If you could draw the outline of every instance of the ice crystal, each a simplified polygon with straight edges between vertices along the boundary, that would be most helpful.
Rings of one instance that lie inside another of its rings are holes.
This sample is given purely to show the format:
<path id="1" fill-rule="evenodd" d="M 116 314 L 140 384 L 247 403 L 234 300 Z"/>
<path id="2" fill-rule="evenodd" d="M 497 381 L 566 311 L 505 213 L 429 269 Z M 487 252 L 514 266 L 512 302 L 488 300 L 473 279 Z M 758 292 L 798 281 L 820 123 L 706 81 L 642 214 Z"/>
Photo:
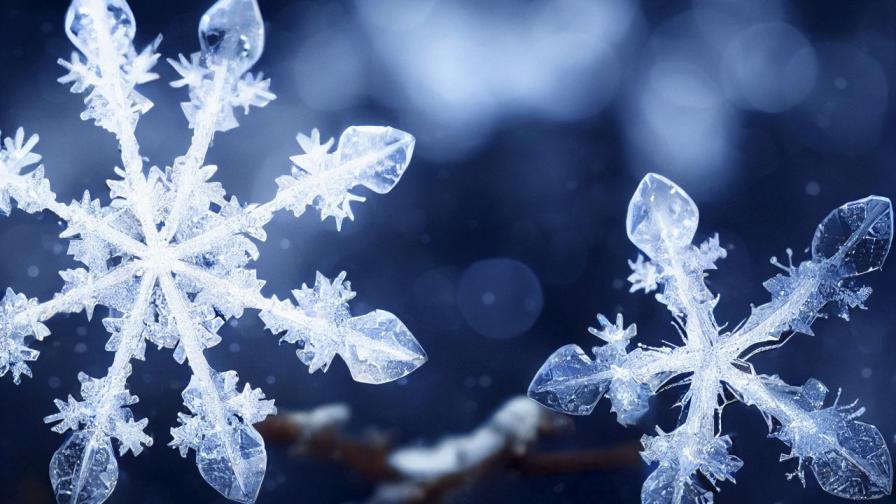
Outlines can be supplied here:
<path id="1" fill-rule="evenodd" d="M 722 408 L 733 398 L 756 407 L 766 419 L 772 436 L 791 447 L 782 460 L 797 459 L 794 475 L 805 483 L 804 470 L 809 467 L 824 491 L 846 498 L 876 498 L 890 494 L 892 483 L 892 462 L 883 437 L 875 427 L 856 420 L 865 410 L 853 404 L 841 404 L 839 391 L 830 405 L 826 400 L 828 388 L 813 378 L 801 386 L 787 385 L 776 376 L 757 374 L 748 360 L 757 353 L 781 346 L 793 332 L 809 334 L 812 321 L 831 312 L 847 320 L 850 308 L 862 308 L 871 290 L 858 284 L 857 276 L 882 268 L 891 243 L 893 228 L 892 206 L 887 198 L 872 196 L 848 203 L 832 211 L 818 227 L 811 244 L 811 258 L 794 267 L 771 260 L 784 271 L 763 284 L 773 299 L 753 309 L 749 318 L 732 331 L 717 323 L 713 311 L 718 299 L 706 286 L 704 277 L 726 253 L 715 235 L 699 246 L 691 245 L 698 225 L 698 208 L 683 190 L 663 176 L 649 174 L 642 180 L 628 207 L 627 230 L 630 239 L 645 255 L 630 263 L 632 290 L 659 291 L 655 298 L 670 309 L 683 344 L 629 349 L 636 325 L 625 327 L 620 314 L 614 325 L 599 314 L 597 328 L 588 330 L 606 343 L 593 349 L 593 360 L 577 345 L 563 346 L 545 362 L 530 385 L 529 396 L 544 405 L 568 414 L 588 415 L 605 394 L 609 397 L 620 424 L 634 424 L 648 409 L 648 399 L 677 376 L 688 389 L 681 399 L 682 419 L 677 429 L 642 438 L 644 460 L 658 465 L 643 486 L 641 497 L 644 503 L 711 503 L 719 481 L 732 480 L 743 461 L 729 453 L 731 439 L 721 433 Z"/>
<path id="2" fill-rule="evenodd" d="M 147 419 L 136 420 L 132 409 L 138 400 L 126 387 L 132 359 L 143 359 L 146 343 L 172 349 L 175 360 L 189 365 L 193 375 L 182 396 L 189 413 L 181 413 L 169 444 L 185 456 L 192 448 L 201 474 L 219 493 L 238 502 L 254 502 L 267 465 L 262 439 L 252 425 L 276 410 L 261 390 L 246 384 L 240 390 L 236 371 L 213 371 L 202 352 L 220 341 L 217 331 L 228 318 L 241 317 L 245 309 L 258 310 L 268 329 L 298 346 L 297 354 L 310 371 L 325 370 L 338 353 L 358 382 L 383 383 L 406 375 L 425 362 L 425 352 L 395 314 L 380 310 L 352 317 L 347 302 L 354 296 L 343 272 L 333 282 L 318 273 L 315 285 L 294 291 L 295 302 L 264 296 L 252 264 L 259 254 L 253 240 L 265 240 L 264 228 L 276 211 L 287 209 L 299 217 L 310 205 L 338 223 L 353 216 L 349 203 L 364 199 L 350 191 L 359 186 L 384 194 L 395 186 L 410 161 L 414 144 L 412 135 L 387 127 L 348 127 L 333 150 L 333 140 L 321 143 L 318 131 L 297 137 L 304 154 L 296 156 L 290 173 L 279 178 L 276 196 L 264 204 L 242 204 L 211 179 L 217 168 L 203 163 L 215 132 L 237 127 L 234 108 L 263 107 L 274 99 L 267 80 L 247 72 L 260 56 L 264 40 L 263 23 L 255 0 L 219 0 L 200 21 L 201 53 L 169 61 L 182 78 L 171 85 L 189 88 L 189 100 L 182 106 L 194 134 L 188 152 L 166 168 L 146 168 L 134 133 L 138 119 L 153 105 L 135 87 L 159 77 L 152 71 L 160 38 L 139 53 L 134 47 L 135 20 L 126 0 L 73 0 L 65 18 L 66 33 L 79 51 L 60 63 L 69 72 L 58 80 L 76 93 L 87 93 L 82 117 L 117 135 L 123 164 L 109 184 L 111 203 L 105 204 L 87 194 L 68 205 L 57 200 L 33 150 L 38 139 L 19 130 L 0 149 L 0 211 L 8 215 L 13 203 L 28 213 L 51 211 L 67 224 L 61 236 L 70 240 L 69 252 L 83 267 L 60 272 L 65 286 L 53 298 L 42 302 L 8 290 L 0 303 L 0 375 L 9 372 L 17 384 L 39 352 L 27 344 L 50 335 L 43 322 L 57 314 L 84 311 L 89 318 L 98 304 L 111 314 L 102 322 L 111 335 L 105 348 L 115 355 L 106 377 L 80 375 L 81 397 L 55 401 L 59 412 L 46 418 L 56 432 L 72 431 L 49 463 L 51 481 L 59 503 L 102 503 L 114 489 L 119 471 L 112 441 L 117 440 L 119 454 L 139 452 L 154 441 L 146 432 Z"/>

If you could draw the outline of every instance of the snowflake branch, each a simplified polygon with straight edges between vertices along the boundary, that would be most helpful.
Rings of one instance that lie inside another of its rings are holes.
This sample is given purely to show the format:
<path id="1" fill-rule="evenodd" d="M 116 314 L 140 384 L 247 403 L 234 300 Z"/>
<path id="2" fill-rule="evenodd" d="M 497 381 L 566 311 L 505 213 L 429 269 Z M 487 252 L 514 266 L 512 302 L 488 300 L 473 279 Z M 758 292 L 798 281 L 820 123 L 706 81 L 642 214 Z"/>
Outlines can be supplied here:
<path id="1" fill-rule="evenodd" d="M 741 329 L 728 336 L 722 344 L 722 350 L 734 356 L 740 356 L 752 347 L 756 345 L 779 341 L 782 332 L 788 329 L 789 325 L 801 315 L 807 302 L 816 293 L 821 282 L 817 275 L 799 279 L 799 283 L 789 296 L 771 302 L 755 310 Z"/>
<path id="2" fill-rule="evenodd" d="M 220 428 L 227 426 L 227 414 L 213 381 L 212 375 L 213 371 L 204 356 L 200 340 L 196 332 L 195 323 L 191 318 L 185 297 L 175 285 L 172 277 L 168 274 L 160 276 L 159 281 L 162 290 L 180 332 L 180 341 L 193 374 L 197 378 L 204 400 L 209 408 L 214 424 Z M 232 453 L 232 447 L 227 450 Z"/>
<path id="3" fill-rule="evenodd" d="M 142 334 L 144 310 L 150 299 L 156 279 L 148 274 L 141 283 L 135 302 L 122 327 L 112 366 L 104 378 L 94 379 L 82 373 L 79 377 L 82 386 L 80 402 L 69 396 L 68 403 L 57 399 L 56 404 L 61 412 L 44 418 L 46 423 L 61 422 L 52 429 L 61 433 L 69 429 L 75 432 L 54 455 L 51 464 L 51 476 L 56 494 L 70 496 L 71 502 L 91 501 L 96 502 L 104 500 L 115 486 L 109 479 L 110 474 L 117 474 L 117 466 L 110 441 L 113 436 L 120 441 L 120 454 L 130 450 L 136 455 L 141 451 L 143 445 L 150 446 L 153 439 L 143 432 L 148 420 L 134 422 L 129 406 L 138 400 L 130 395 L 126 387 L 126 381 L 131 372 L 130 359 L 142 356 L 143 342 Z"/>
<path id="4" fill-rule="evenodd" d="M 242 442 L 239 437 L 232 436 L 228 429 L 234 427 L 230 420 L 230 414 L 220 395 L 214 380 L 214 372 L 205 358 L 199 336 L 196 331 L 196 324 L 190 315 L 186 299 L 181 291 L 176 287 L 172 276 L 166 272 L 159 280 L 162 290 L 180 332 L 180 344 L 183 348 L 201 397 L 202 416 L 211 422 L 211 431 L 202 433 L 205 437 L 218 432 L 217 438 L 223 448 L 223 453 L 234 479 L 234 483 L 239 490 L 237 495 L 252 495 L 252 502 L 257 494 L 261 480 L 256 475 L 258 470 L 257 463 L 253 464 L 252 454 L 249 459 L 244 458 L 244 452 L 249 450 L 234 443 Z M 206 480 L 228 497 L 234 488 L 222 488 L 220 476 L 202 474 Z M 244 424 L 251 424 L 253 417 L 243 418 Z M 197 462 L 201 470 L 205 465 Z M 260 452 L 264 454 L 263 445 Z M 261 469 L 263 475 L 264 464 Z"/>
<path id="5" fill-rule="evenodd" d="M 618 334 L 622 331 L 621 320 L 616 334 L 596 330 L 592 331 L 608 343 L 593 348 L 594 358 L 590 358 L 578 345 L 566 345 L 551 355 L 538 371 L 528 390 L 529 397 L 543 405 L 559 412 L 577 415 L 590 414 L 600 399 L 607 393 L 612 401 L 612 411 L 616 412 L 619 422 L 626 425 L 636 422 L 647 410 L 647 399 L 674 376 L 693 371 L 697 362 L 704 358 L 703 352 L 696 352 L 688 346 L 658 349 L 639 348 L 627 353 L 627 336 Z M 634 336 L 633 325 L 627 335 Z"/>
<path id="6" fill-rule="evenodd" d="M 109 109 L 114 112 L 113 123 L 113 131 L 119 139 L 122 160 L 125 169 L 131 177 L 142 176 L 142 158 L 139 153 L 139 146 L 134 133 L 136 123 L 133 119 L 131 102 L 127 97 L 127 91 L 129 87 L 123 78 L 120 67 L 122 57 L 116 48 L 106 14 L 106 3 L 102 0 L 90 0 L 87 4 L 88 8 L 92 10 L 91 20 L 95 23 L 95 29 L 98 57 L 91 61 L 100 68 L 101 81 L 97 84 L 110 93 L 104 93 L 107 99 L 111 101 Z"/>
<path id="7" fill-rule="evenodd" d="M 70 228 L 80 226 L 98 237 L 132 255 L 141 255 L 146 249 L 145 245 L 119 231 L 108 222 L 113 216 L 108 219 L 99 219 L 77 204 L 66 204 L 58 201 L 43 173 L 44 169 L 42 165 L 28 173 L 19 173 L 24 166 L 20 163 L 11 167 L 6 165 L 0 159 L 0 193 L 9 194 L 21 209 L 30 213 L 49 210 L 68 223 Z M 38 141 L 35 134 L 26 146 L 28 153 Z M 17 138 L 21 138 L 23 134 L 21 128 L 17 134 Z M 40 157 L 36 155 L 35 163 Z"/>
<path id="8" fill-rule="evenodd" d="M 196 116 L 190 146 L 187 153 L 175 161 L 175 169 L 182 170 L 184 176 L 179 179 L 179 184 L 175 190 L 175 198 L 160 234 L 162 240 L 169 241 L 177 231 L 187 209 L 190 196 L 195 184 L 203 182 L 202 178 L 197 177 L 199 169 L 203 163 L 212 140 L 216 131 L 216 125 L 221 108 L 229 105 L 224 102 L 225 94 L 225 89 L 230 89 L 233 78 L 227 66 L 217 66 L 212 69 L 212 91 L 202 103 L 202 108 Z"/>
<path id="9" fill-rule="evenodd" d="M 688 337 L 688 342 L 696 348 L 713 345 L 718 333 L 718 326 L 713 313 L 715 299 L 703 280 L 704 270 L 714 266 L 714 260 L 724 256 L 724 251 L 717 248 L 717 239 L 708 246 L 708 254 L 691 244 L 698 225 L 699 213 L 695 203 L 683 190 L 667 178 L 654 174 L 647 174 L 639 185 L 629 205 L 627 220 L 627 230 L 630 240 L 660 267 L 660 277 L 657 281 L 665 286 L 658 299 L 666 305 L 676 318 L 684 317 L 683 325 Z"/>
<path id="10" fill-rule="evenodd" d="M 710 437 L 716 434 L 715 416 L 719 409 L 719 380 L 715 366 L 708 365 L 693 374 L 690 380 L 691 385 L 688 395 L 688 413 L 686 421 L 681 428 L 701 437 Z"/>
<path id="11" fill-rule="evenodd" d="M 313 289 L 306 286 L 293 292 L 299 305 L 264 296 L 255 288 L 244 288 L 193 265 L 179 262 L 173 269 L 176 273 L 185 275 L 216 295 L 229 297 L 226 305 L 259 310 L 266 325 L 274 334 L 285 333 L 284 340 L 300 345 L 299 356 L 312 373 L 319 369 L 326 370 L 337 353 L 342 357 L 355 380 L 367 383 L 384 383 L 404 376 L 426 362 L 426 354 L 408 330 L 394 314 L 381 310 L 375 310 L 364 315 L 351 318 L 347 302 L 355 294 L 350 291 L 344 272 L 331 283 L 319 273 Z"/>
<path id="12" fill-rule="evenodd" d="M 107 272 L 94 280 L 79 286 L 57 294 L 53 298 L 29 308 L 17 314 L 15 320 L 19 323 L 24 323 L 30 321 L 45 321 L 60 313 L 74 313 L 84 309 L 87 303 L 83 300 L 95 300 L 102 291 L 131 279 L 139 268 L 139 263 L 131 262 Z"/>
<path id="13" fill-rule="evenodd" d="M 156 282 L 155 276 L 151 273 L 147 273 L 141 281 L 137 296 L 130 312 L 121 331 L 122 336 L 115 351 L 113 362 L 106 376 L 107 381 L 97 407 L 96 416 L 100 422 L 109 417 L 112 408 L 118 407 L 118 398 L 125 389 L 127 379 L 130 373 L 130 362 L 141 350 L 143 343 L 143 318 Z"/>
<path id="14" fill-rule="evenodd" d="M 673 292 L 684 311 L 685 319 L 684 327 L 689 341 L 693 341 L 696 348 L 709 345 L 718 333 L 718 326 L 713 313 L 714 303 L 710 292 L 703 281 L 697 281 L 692 274 L 686 273 L 681 260 L 673 253 L 668 263 L 664 264 L 664 268 L 671 276 L 674 282 L 664 281 L 666 292 Z"/>
<path id="15" fill-rule="evenodd" d="M 260 223 L 267 224 L 275 213 L 286 208 L 290 201 L 294 202 L 302 189 L 299 185 L 287 191 L 281 191 L 271 200 L 261 205 L 249 204 L 242 213 L 238 213 L 223 220 L 216 225 L 189 239 L 174 246 L 174 252 L 177 258 L 185 258 L 207 249 L 218 241 L 237 234 L 245 233 Z M 305 196 L 305 206 L 310 205 L 314 196 L 306 191 Z"/>
<path id="16" fill-rule="evenodd" d="M 112 214 L 104 218 L 98 218 L 88 212 L 77 204 L 67 205 L 53 201 L 49 203 L 46 208 L 68 223 L 68 229 L 63 233 L 64 237 L 68 237 L 75 233 L 83 234 L 80 228 L 116 247 L 131 255 L 138 256 L 144 256 L 148 250 L 147 245 L 125 234 L 114 227 L 111 222 L 116 216 Z"/>
<path id="17" fill-rule="evenodd" d="M 297 217 L 304 213 L 306 207 L 313 205 L 320 210 L 322 220 L 331 216 L 335 218 L 338 230 L 344 218 L 353 219 L 350 203 L 365 199 L 349 192 L 360 185 L 380 194 L 387 193 L 396 185 L 410 161 L 415 142 L 411 134 L 389 127 L 353 126 L 346 129 L 341 136 L 336 151 L 331 153 L 332 139 L 321 144 L 319 133 L 314 129 L 310 138 L 299 134 L 298 141 L 306 153 L 290 158 L 295 164 L 290 175 L 278 178 L 278 192 L 273 199 L 263 204 L 247 206 L 245 210 L 226 219 L 196 236 L 175 246 L 175 253 L 178 258 L 188 257 L 229 236 L 244 233 L 255 233 L 271 220 L 274 213 L 287 208 Z"/>
<path id="18" fill-rule="evenodd" d="M 110 24 L 106 2 L 102 0 L 86 0 L 83 7 L 89 12 L 85 14 L 91 18 L 93 39 L 88 42 L 95 53 L 88 52 L 84 54 L 99 70 L 99 78 L 95 82 L 95 91 L 102 95 L 103 100 L 98 103 L 90 95 L 88 112 L 92 106 L 101 109 L 93 111 L 99 125 L 112 131 L 118 139 L 127 183 L 132 187 L 130 203 L 147 236 L 151 228 L 155 232 L 152 216 L 152 204 L 148 198 L 150 193 L 143 170 L 143 159 L 139 152 L 139 145 L 135 135 L 136 122 L 141 112 L 145 112 L 152 105 L 140 95 L 143 104 L 135 103 L 133 87 L 139 82 L 152 77 L 126 76 L 122 69 L 122 64 L 133 58 L 133 48 L 130 40 L 127 41 L 127 49 L 123 55 L 121 45 L 124 34 L 113 31 L 117 28 Z M 134 110 L 137 105 L 143 106 L 143 110 Z"/>
<path id="19" fill-rule="evenodd" d="M 785 271 L 767 281 L 763 284 L 773 297 L 771 301 L 755 309 L 742 328 L 725 341 L 729 351 L 735 351 L 739 355 L 754 345 L 778 341 L 781 333 L 787 330 L 812 334 L 811 325 L 827 305 L 834 305 L 834 312 L 848 321 L 850 308 L 862 308 L 871 292 L 870 288 L 862 287 L 854 278 L 881 268 L 891 246 L 893 227 L 892 205 L 888 199 L 877 196 L 870 197 L 850 202 L 832 211 L 819 225 L 812 243 L 812 258 L 795 267 L 792 262 L 792 251 L 788 249 L 789 265 L 781 265 L 774 256 L 770 262 Z"/>

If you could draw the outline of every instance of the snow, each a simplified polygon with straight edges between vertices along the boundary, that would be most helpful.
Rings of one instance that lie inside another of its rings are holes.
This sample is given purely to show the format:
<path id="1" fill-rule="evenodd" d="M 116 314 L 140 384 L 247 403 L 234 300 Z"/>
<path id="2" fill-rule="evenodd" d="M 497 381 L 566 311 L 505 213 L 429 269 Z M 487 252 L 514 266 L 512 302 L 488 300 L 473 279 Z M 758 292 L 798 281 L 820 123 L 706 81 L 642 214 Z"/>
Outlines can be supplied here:
<path id="1" fill-rule="evenodd" d="M 634 325 L 625 327 L 620 315 L 614 324 L 598 314 L 599 327 L 588 330 L 606 343 L 593 349 L 593 360 L 578 345 L 566 345 L 554 353 L 539 370 L 529 389 L 529 396 L 547 407 L 569 414 L 589 415 L 603 396 L 607 395 L 621 425 L 635 424 L 648 409 L 649 399 L 674 378 L 687 389 L 680 401 L 683 411 L 680 424 L 673 431 L 642 437 L 644 460 L 657 466 L 642 487 L 642 503 L 710 503 L 719 483 L 731 479 L 744 462 L 729 453 L 732 440 L 722 433 L 721 416 L 729 395 L 757 408 L 767 421 L 771 434 L 792 449 L 781 460 L 798 459 L 794 474 L 804 482 L 804 470 L 810 468 L 823 490 L 844 498 L 877 498 L 892 492 L 892 462 L 884 439 L 877 428 L 856 420 L 865 411 L 854 403 L 841 405 L 838 397 L 826 407 L 827 387 L 812 378 L 799 388 L 785 384 L 777 376 L 757 374 L 748 360 L 754 355 L 781 346 L 793 332 L 811 334 L 810 324 L 829 313 L 848 319 L 850 309 L 863 307 L 872 290 L 859 284 L 857 276 L 882 268 L 892 240 L 893 216 L 890 200 L 876 195 L 850 202 L 832 211 L 818 226 L 811 245 L 811 258 L 795 266 L 772 262 L 784 271 L 764 283 L 773 299 L 754 309 L 748 319 L 732 330 L 716 321 L 713 311 L 719 298 L 705 285 L 706 272 L 727 255 L 716 234 L 698 246 L 691 245 L 699 223 L 698 207 L 680 187 L 660 175 L 648 174 L 638 187 L 628 207 L 627 228 L 629 239 L 645 254 L 630 262 L 632 290 L 657 291 L 656 299 L 670 310 L 682 345 L 628 348 L 637 331 Z"/>
<path id="2" fill-rule="evenodd" d="M 397 316 L 382 309 L 352 317 L 348 303 L 354 295 L 343 272 L 332 281 L 318 273 L 315 285 L 294 291 L 295 303 L 263 295 L 252 264 L 259 256 L 254 240 L 266 239 L 265 226 L 277 211 L 288 209 L 298 217 L 312 206 L 338 223 L 354 216 L 348 204 L 364 199 L 349 192 L 360 185 L 385 194 L 397 183 L 411 159 L 414 137 L 390 127 L 349 127 L 332 153 L 333 139 L 321 144 L 319 132 L 297 138 L 305 153 L 294 157 L 291 173 L 278 178 L 276 198 L 261 204 L 242 204 L 211 179 L 218 168 L 203 163 L 215 133 L 237 127 L 234 109 L 266 106 L 275 97 L 269 90 L 270 81 L 247 72 L 260 56 L 264 41 L 263 23 L 256 0 L 218 0 L 200 20 L 201 53 L 169 61 L 182 77 L 171 86 L 189 88 L 189 101 L 182 105 L 193 134 L 189 151 L 166 168 L 146 167 L 134 132 L 140 116 L 153 106 L 135 87 L 158 78 L 151 70 L 158 58 L 159 38 L 140 53 L 134 49 L 135 19 L 125 0 L 73 0 L 66 17 L 66 32 L 79 52 L 60 64 L 69 72 L 58 80 L 77 93 L 87 93 L 82 117 L 117 135 L 122 163 L 108 183 L 112 203 L 105 205 L 88 193 L 68 205 L 57 200 L 34 149 L 39 139 L 18 130 L 0 149 L 0 211 L 7 215 L 14 205 L 29 213 L 50 211 L 67 225 L 60 237 L 70 239 L 68 252 L 84 267 L 59 272 L 66 284 L 53 298 L 42 302 L 8 290 L 0 305 L 0 375 L 10 373 L 17 384 L 39 352 L 27 344 L 50 336 L 44 322 L 56 315 L 84 311 L 89 318 L 98 304 L 113 313 L 102 322 L 111 335 L 106 347 L 115 357 L 105 377 L 80 375 L 81 397 L 55 401 L 59 412 L 45 418 L 57 433 L 73 431 L 50 461 L 50 477 L 59 503 L 95 504 L 104 501 L 113 492 L 119 472 L 112 441 L 117 439 L 120 455 L 130 450 L 135 456 L 154 441 L 145 432 L 148 420 L 135 418 L 132 408 L 138 400 L 126 387 L 133 359 L 144 359 L 146 342 L 172 349 L 175 360 L 188 364 L 193 375 L 182 395 L 188 413 L 181 413 L 169 444 L 185 456 L 193 449 L 200 474 L 222 495 L 239 502 L 255 502 L 266 468 L 265 444 L 252 425 L 277 411 L 261 390 L 245 384 L 240 389 L 237 372 L 213 370 L 202 353 L 222 340 L 217 332 L 227 319 L 243 316 L 245 309 L 258 310 L 268 329 L 300 347 L 297 353 L 310 372 L 327 369 L 334 356 L 341 355 L 357 382 L 383 383 L 405 376 L 424 363 L 427 355 Z"/>

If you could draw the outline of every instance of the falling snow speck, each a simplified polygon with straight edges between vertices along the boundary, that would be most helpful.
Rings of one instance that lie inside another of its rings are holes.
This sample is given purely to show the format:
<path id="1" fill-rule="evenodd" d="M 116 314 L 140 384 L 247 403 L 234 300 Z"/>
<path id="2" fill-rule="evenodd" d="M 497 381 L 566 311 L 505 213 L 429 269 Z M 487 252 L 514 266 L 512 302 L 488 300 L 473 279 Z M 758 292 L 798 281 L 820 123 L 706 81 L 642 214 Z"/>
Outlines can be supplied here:
<path id="1" fill-rule="evenodd" d="M 83 312 L 90 318 L 98 305 L 110 314 L 102 322 L 110 337 L 104 348 L 115 355 L 106 375 L 98 378 L 80 372 L 81 396 L 55 400 L 59 412 L 45 417 L 56 432 L 68 434 L 50 461 L 50 482 L 60 504 L 97 504 L 109 498 L 119 477 L 118 458 L 129 451 L 136 456 L 155 441 L 146 431 L 149 420 L 136 418 L 138 398 L 127 389 L 132 360 L 143 360 L 147 343 L 173 350 L 173 358 L 191 368 L 189 383 L 171 382 L 170 387 L 181 391 L 187 413 L 181 413 L 167 443 L 185 456 L 192 451 L 200 474 L 214 489 L 233 501 L 253 503 L 262 485 L 268 459 L 263 441 L 253 425 L 275 412 L 274 401 L 246 383 L 241 389 L 236 371 L 216 371 L 208 364 L 203 351 L 220 343 L 219 328 L 250 310 L 258 311 L 268 330 L 299 347 L 296 355 L 311 371 L 326 370 L 337 354 L 342 358 L 356 382 L 382 383 L 402 378 L 425 362 L 426 355 L 409 330 L 394 314 L 380 309 L 354 317 L 348 303 L 355 295 L 343 272 L 331 280 L 318 273 L 314 283 L 292 291 L 294 300 L 263 296 L 253 265 L 259 254 L 256 242 L 266 240 L 265 227 L 277 211 L 289 210 L 297 217 L 314 207 L 322 220 L 332 217 L 337 227 L 354 216 L 351 205 L 365 200 L 352 191 L 361 186 L 383 195 L 396 185 L 410 162 L 415 138 L 391 127 L 351 126 L 337 140 L 322 138 L 317 130 L 296 137 L 302 153 L 291 157 L 292 167 L 278 179 L 275 199 L 258 205 L 241 203 L 212 178 L 218 168 L 204 163 L 214 135 L 238 127 L 236 111 L 265 106 L 275 98 L 268 78 L 249 72 L 264 50 L 264 25 L 256 0 L 217 0 L 201 18 L 199 25 L 201 52 L 168 60 L 180 77 L 170 85 L 189 91 L 182 108 L 193 136 L 188 151 L 166 167 L 147 166 L 135 134 L 137 121 L 154 106 L 137 88 L 160 77 L 154 71 L 161 37 L 139 51 L 133 45 L 137 24 L 126 0 L 73 0 L 65 16 L 65 31 L 77 49 L 68 60 L 59 60 L 67 73 L 58 81 L 85 95 L 82 118 L 112 133 L 118 140 L 122 162 L 108 182 L 111 204 L 104 205 L 88 193 L 70 204 L 58 201 L 34 150 L 39 138 L 18 129 L 0 148 L 0 212 L 7 215 L 14 207 L 31 214 L 53 213 L 58 217 L 69 255 L 83 266 L 60 272 L 65 285 L 51 300 L 39 301 L 8 289 L 0 304 L 0 375 L 9 373 L 15 382 L 32 373 L 27 364 L 39 355 L 29 344 L 51 336 L 45 322 L 57 314 Z M 51 389 L 62 385 L 58 377 L 48 378 Z M 34 265 L 26 271 L 32 278 L 40 273 Z M 88 350 L 79 342 L 75 354 Z"/>

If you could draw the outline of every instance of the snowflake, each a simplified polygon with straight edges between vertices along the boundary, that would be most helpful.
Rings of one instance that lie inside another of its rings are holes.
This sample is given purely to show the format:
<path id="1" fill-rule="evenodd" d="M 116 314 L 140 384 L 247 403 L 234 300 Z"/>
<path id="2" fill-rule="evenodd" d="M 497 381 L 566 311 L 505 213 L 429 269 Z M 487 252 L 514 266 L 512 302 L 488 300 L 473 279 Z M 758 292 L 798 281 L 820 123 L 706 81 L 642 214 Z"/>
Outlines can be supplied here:
<path id="1" fill-rule="evenodd" d="M 217 168 L 203 163 L 214 134 L 238 126 L 233 109 L 264 106 L 273 99 L 267 80 L 247 72 L 263 52 L 263 23 L 255 0 L 219 0 L 203 15 L 199 28 L 202 52 L 170 62 L 182 78 L 171 85 L 189 87 L 189 101 L 182 106 L 194 134 L 188 152 L 167 168 L 145 167 L 134 132 L 138 119 L 153 105 L 135 87 L 158 77 L 153 70 L 159 38 L 139 53 L 134 48 L 135 21 L 126 0 L 73 0 L 66 16 L 66 33 L 79 51 L 60 63 L 69 72 L 59 80 L 77 93 L 88 92 L 82 117 L 115 134 L 120 144 L 122 166 L 108 182 L 111 203 L 105 204 L 87 194 L 68 205 L 57 201 L 34 150 L 38 137 L 26 138 L 21 128 L 0 149 L 0 211 L 8 215 L 13 203 L 28 213 L 51 211 L 68 225 L 60 236 L 71 240 L 68 251 L 83 267 L 60 272 L 65 286 L 52 299 L 42 302 L 8 290 L 0 305 L 0 375 L 9 372 L 17 384 L 39 353 L 26 344 L 50 335 L 44 322 L 56 314 L 84 311 L 89 318 L 98 304 L 111 313 L 103 322 L 111 336 L 105 348 L 115 354 L 107 375 L 96 379 L 80 373 L 81 397 L 55 401 L 59 412 L 46 418 L 56 432 L 72 431 L 50 462 L 50 477 L 60 503 L 100 503 L 108 497 L 117 483 L 118 467 L 111 439 L 118 439 L 120 453 L 138 454 L 154 440 L 144 432 L 148 420 L 135 420 L 131 407 L 138 401 L 126 388 L 132 359 L 143 359 L 146 342 L 172 349 L 175 360 L 188 363 L 193 375 L 182 395 L 189 413 L 181 413 L 169 444 L 185 456 L 191 448 L 203 478 L 224 496 L 240 502 L 254 502 L 265 472 L 266 454 L 262 439 L 252 425 L 275 412 L 273 401 L 247 383 L 240 391 L 235 371 L 217 372 L 208 363 L 203 352 L 220 341 L 217 331 L 227 319 L 241 317 L 245 309 L 258 310 L 268 329 L 299 347 L 297 354 L 310 371 L 326 370 L 337 353 L 344 359 L 355 381 L 381 384 L 406 375 L 426 361 L 425 353 L 398 317 L 381 309 L 353 318 L 347 303 L 354 295 L 343 273 L 331 281 L 318 274 L 314 286 L 293 291 L 295 302 L 265 297 L 251 264 L 259 256 L 254 240 L 265 240 L 264 227 L 278 210 L 288 209 L 299 217 L 310 205 L 340 224 L 353 216 L 349 203 L 364 200 L 350 191 L 359 185 L 381 194 L 393 189 L 410 161 L 414 144 L 412 135 L 387 127 L 349 127 L 334 150 L 332 139 L 321 144 L 319 132 L 297 137 L 304 154 L 294 157 L 291 173 L 278 178 L 276 197 L 263 204 L 241 204 L 211 178 Z"/>
<path id="2" fill-rule="evenodd" d="M 799 459 L 794 473 L 805 485 L 804 468 L 809 467 L 824 490 L 845 498 L 876 498 L 891 493 L 893 465 L 884 439 L 875 427 L 855 420 L 865 411 L 854 404 L 840 404 L 839 395 L 826 407 L 827 387 L 813 378 L 800 387 L 788 385 L 775 376 L 757 374 L 748 360 L 755 354 L 781 346 L 794 332 L 812 334 L 809 328 L 814 320 L 831 312 L 848 320 L 849 308 L 863 308 L 871 289 L 858 285 L 855 277 L 881 268 L 889 249 L 894 228 L 890 200 L 874 196 L 845 204 L 831 212 L 818 227 L 811 245 L 812 258 L 796 266 L 771 262 L 785 270 L 763 284 L 772 295 L 771 301 L 753 309 L 747 320 L 731 331 L 719 325 L 712 314 L 718 299 L 704 284 L 705 275 L 726 252 L 715 235 L 698 247 L 691 244 L 698 225 L 698 210 L 692 199 L 670 180 L 650 173 L 640 184 L 628 207 L 627 230 L 630 240 L 649 257 L 630 262 L 632 290 L 650 291 L 662 286 L 655 298 L 668 307 L 684 344 L 628 349 L 637 327 L 624 325 L 620 314 L 613 324 L 600 314 L 597 327 L 588 330 L 607 344 L 593 348 L 594 361 L 577 345 L 563 346 L 544 363 L 529 388 L 529 397 L 555 410 L 579 416 L 591 413 L 602 396 L 607 393 L 621 425 L 633 424 L 648 410 L 648 399 L 677 376 L 686 375 L 677 384 L 689 386 L 681 399 L 682 421 L 675 430 L 642 437 L 644 460 L 658 465 L 643 486 L 641 497 L 643 503 L 711 503 L 718 483 L 732 478 L 743 462 L 729 453 L 731 438 L 720 433 L 723 406 L 735 399 L 758 408 L 766 420 L 772 436 L 789 445 L 791 451 L 781 459 Z"/>

